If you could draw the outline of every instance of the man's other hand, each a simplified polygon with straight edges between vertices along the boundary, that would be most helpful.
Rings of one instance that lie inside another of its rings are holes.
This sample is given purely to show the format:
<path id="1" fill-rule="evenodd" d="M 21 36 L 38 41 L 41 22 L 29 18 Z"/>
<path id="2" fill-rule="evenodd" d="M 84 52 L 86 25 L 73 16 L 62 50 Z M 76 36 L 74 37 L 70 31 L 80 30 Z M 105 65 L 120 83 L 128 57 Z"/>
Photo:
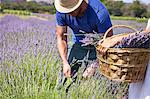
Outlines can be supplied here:
<path id="1" fill-rule="evenodd" d="M 71 77 L 71 68 L 69 64 L 68 63 L 64 63 L 63 66 L 63 72 L 66 78 L 67 77 Z"/>
<path id="2" fill-rule="evenodd" d="M 98 45 L 100 45 L 98 47 L 99 51 L 103 54 L 105 54 L 108 49 L 115 46 L 117 44 L 123 39 L 121 38 L 128 36 L 126 35 L 122 35 L 118 36 L 114 35 L 115 36 L 109 37 L 104 40 L 99 41 Z"/>

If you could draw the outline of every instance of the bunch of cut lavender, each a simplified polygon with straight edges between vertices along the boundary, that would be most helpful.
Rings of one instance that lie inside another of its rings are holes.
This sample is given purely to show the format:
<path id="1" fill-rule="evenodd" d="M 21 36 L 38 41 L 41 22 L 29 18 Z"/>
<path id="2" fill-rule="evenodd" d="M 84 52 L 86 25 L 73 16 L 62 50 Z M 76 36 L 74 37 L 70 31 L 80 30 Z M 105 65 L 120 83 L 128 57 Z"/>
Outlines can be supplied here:
<path id="1" fill-rule="evenodd" d="M 138 32 L 140 33 L 136 33 L 132 35 L 127 36 L 129 37 L 124 37 L 120 43 L 115 46 L 115 48 L 150 48 L 150 33 Z"/>
<path id="2" fill-rule="evenodd" d="M 99 34 L 95 33 L 96 34 L 89 33 L 91 34 L 84 34 L 85 38 L 79 41 L 84 44 L 81 45 L 83 46 L 92 45 L 95 45 L 93 46 L 97 45 L 98 42 L 103 38 L 103 34 Z"/>

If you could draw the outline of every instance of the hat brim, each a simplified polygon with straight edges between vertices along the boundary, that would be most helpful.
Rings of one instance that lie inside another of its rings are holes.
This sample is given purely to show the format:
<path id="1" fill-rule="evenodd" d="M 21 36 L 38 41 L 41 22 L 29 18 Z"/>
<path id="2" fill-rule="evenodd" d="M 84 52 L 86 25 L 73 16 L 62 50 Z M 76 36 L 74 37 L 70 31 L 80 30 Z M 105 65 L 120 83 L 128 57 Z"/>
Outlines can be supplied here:
<path id="1" fill-rule="evenodd" d="M 55 0 L 55 6 L 56 10 L 62 13 L 69 13 L 75 10 L 81 5 L 82 1 L 85 1 L 88 5 L 88 0 L 79 0 L 79 1 L 75 6 L 71 8 L 67 8 L 60 5 L 59 0 Z"/>

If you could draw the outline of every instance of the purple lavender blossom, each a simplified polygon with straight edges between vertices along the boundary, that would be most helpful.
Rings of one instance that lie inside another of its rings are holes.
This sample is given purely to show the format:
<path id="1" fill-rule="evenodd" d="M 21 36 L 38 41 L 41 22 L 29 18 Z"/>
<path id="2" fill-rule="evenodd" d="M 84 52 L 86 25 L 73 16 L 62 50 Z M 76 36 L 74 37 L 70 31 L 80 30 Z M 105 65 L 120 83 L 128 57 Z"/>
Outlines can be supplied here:
<path id="1" fill-rule="evenodd" d="M 119 44 L 114 47 L 117 48 L 150 48 L 150 33 L 139 32 L 141 33 L 136 33 L 127 37 L 124 37 L 122 40 Z"/>

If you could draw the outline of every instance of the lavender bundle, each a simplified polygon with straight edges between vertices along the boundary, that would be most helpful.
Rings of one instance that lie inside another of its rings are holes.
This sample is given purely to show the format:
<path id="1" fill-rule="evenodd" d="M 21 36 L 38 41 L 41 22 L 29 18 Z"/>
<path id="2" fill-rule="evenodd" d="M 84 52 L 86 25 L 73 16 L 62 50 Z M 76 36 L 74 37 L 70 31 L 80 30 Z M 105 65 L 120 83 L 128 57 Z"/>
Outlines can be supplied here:
<path id="1" fill-rule="evenodd" d="M 103 34 L 98 34 L 94 33 L 96 34 L 88 33 L 90 34 L 84 34 L 85 38 L 79 41 L 84 44 L 81 45 L 83 46 L 92 45 L 97 45 L 97 44 L 99 41 L 100 40 L 103 38 Z M 83 34 L 82 33 L 82 35 L 83 35 Z"/>
<path id="2" fill-rule="evenodd" d="M 140 33 L 136 33 L 128 36 L 129 37 L 124 37 L 120 43 L 115 46 L 115 48 L 150 48 L 150 33 L 138 32 Z"/>

